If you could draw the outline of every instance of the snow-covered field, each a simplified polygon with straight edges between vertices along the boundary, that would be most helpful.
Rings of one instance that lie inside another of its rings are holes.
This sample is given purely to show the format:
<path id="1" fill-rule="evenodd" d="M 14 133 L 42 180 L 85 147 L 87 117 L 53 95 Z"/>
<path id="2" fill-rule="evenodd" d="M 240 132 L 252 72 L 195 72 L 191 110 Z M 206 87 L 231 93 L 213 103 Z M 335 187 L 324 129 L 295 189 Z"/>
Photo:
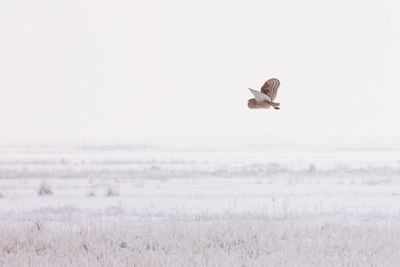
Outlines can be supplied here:
<path id="1" fill-rule="evenodd" d="M 302 149 L 292 146 L 278 146 L 232 145 L 228 146 L 130 145 L 4 146 L 0 146 L 0 266 L 400 266 L 400 150 L 395 147 L 310 148 Z"/>

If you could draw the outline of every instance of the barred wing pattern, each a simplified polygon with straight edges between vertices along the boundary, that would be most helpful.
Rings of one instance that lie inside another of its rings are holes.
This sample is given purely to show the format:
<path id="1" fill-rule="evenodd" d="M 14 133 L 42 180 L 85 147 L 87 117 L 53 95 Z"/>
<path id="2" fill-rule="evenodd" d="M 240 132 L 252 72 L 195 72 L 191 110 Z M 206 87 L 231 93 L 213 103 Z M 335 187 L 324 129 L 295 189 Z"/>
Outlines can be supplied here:
<path id="1" fill-rule="evenodd" d="M 271 78 L 265 82 L 261 89 L 261 92 L 267 95 L 271 98 L 272 102 L 276 97 L 277 93 L 277 91 L 280 85 L 280 81 L 279 80 L 275 78 Z"/>

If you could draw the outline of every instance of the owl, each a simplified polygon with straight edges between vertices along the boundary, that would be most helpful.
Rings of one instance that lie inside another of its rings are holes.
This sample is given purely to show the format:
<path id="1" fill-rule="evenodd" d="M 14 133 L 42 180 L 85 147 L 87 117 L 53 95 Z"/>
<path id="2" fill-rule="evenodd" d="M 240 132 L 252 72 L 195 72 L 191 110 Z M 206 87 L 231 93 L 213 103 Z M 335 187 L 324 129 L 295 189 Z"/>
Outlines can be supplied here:
<path id="1" fill-rule="evenodd" d="M 267 80 L 261 88 L 261 92 L 248 88 L 253 94 L 256 98 L 249 99 L 248 102 L 248 107 L 251 109 L 267 109 L 271 107 L 271 106 L 275 109 L 279 110 L 280 103 L 274 102 L 273 102 L 276 97 L 277 93 L 277 91 L 280 85 L 280 81 L 279 80 L 275 78 L 270 78 L 272 79 Z"/>

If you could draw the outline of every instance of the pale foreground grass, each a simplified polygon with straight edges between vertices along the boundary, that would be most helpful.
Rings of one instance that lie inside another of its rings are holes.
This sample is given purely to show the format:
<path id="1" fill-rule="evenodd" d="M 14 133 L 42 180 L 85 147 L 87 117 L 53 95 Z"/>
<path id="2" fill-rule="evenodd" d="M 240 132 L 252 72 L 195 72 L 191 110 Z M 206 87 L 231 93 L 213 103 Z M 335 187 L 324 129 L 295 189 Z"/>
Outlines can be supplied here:
<path id="1" fill-rule="evenodd" d="M 364 215 L 309 213 L 303 213 L 295 215 L 273 216 L 259 213 L 227 213 L 219 215 L 187 215 L 183 214 L 150 216 L 104 215 L 93 214 L 82 218 L 72 212 L 71 214 L 42 213 L 36 217 L 12 214 L 4 215 L 0 225 L 0 266 L 400 266 L 400 217 L 375 214 Z"/>

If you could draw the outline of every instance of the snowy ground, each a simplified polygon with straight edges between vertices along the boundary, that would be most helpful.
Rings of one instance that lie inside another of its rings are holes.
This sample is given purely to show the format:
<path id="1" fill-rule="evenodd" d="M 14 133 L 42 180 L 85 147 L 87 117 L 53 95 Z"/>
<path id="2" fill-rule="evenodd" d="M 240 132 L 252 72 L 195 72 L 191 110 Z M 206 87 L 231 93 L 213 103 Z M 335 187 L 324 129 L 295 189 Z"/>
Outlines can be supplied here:
<path id="1" fill-rule="evenodd" d="M 393 148 L 317 148 L 299 149 L 293 146 L 167 146 L 132 145 L 76 146 L 0 146 L 0 266 L 400 266 L 400 150 Z"/>

